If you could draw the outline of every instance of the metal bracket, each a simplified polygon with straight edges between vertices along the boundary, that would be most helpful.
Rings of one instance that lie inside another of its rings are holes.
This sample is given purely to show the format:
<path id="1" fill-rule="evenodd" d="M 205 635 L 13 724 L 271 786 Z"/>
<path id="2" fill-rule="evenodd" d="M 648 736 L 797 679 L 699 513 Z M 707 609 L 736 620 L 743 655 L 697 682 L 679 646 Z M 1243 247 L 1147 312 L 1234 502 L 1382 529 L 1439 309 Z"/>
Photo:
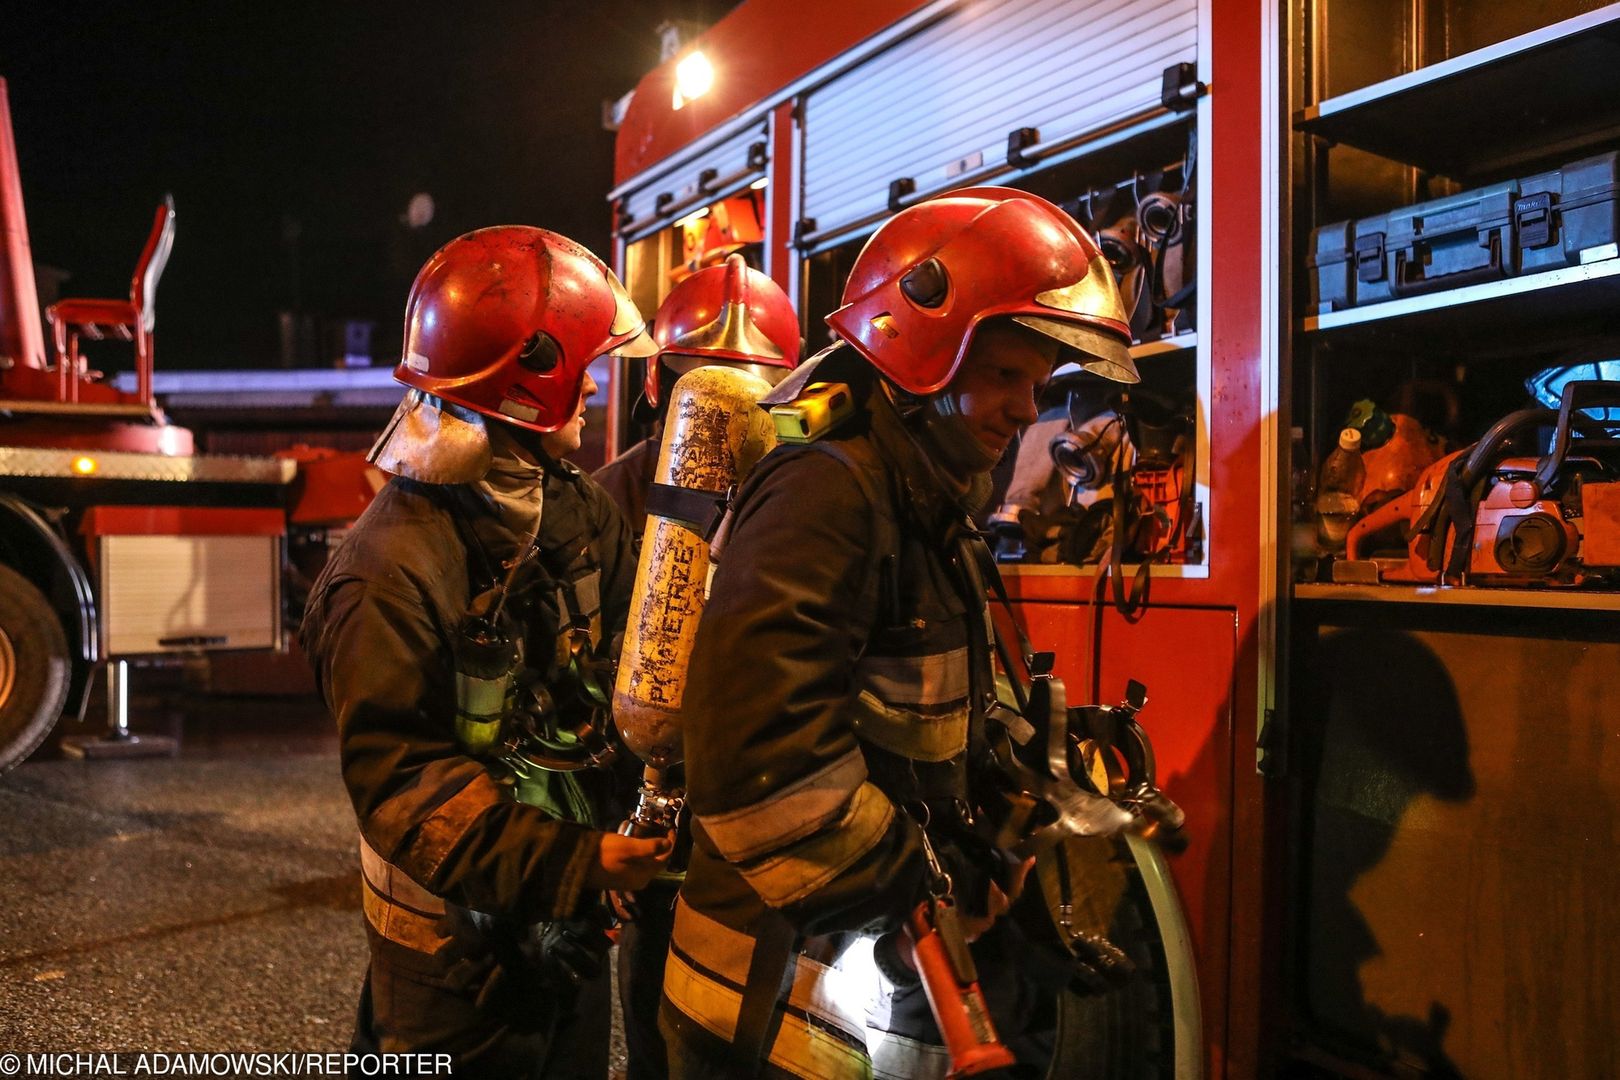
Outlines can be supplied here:
<path id="1" fill-rule="evenodd" d="M 1187 112 L 1196 107 L 1197 99 L 1207 91 L 1207 85 L 1197 80 L 1195 63 L 1179 62 L 1164 69 L 1161 86 L 1161 103 L 1165 109 L 1175 112 Z"/>
<path id="2" fill-rule="evenodd" d="M 890 213 L 898 213 L 902 208 L 903 199 L 915 192 L 917 186 L 913 177 L 903 177 L 892 181 L 889 185 L 887 205 Z"/>
<path id="3" fill-rule="evenodd" d="M 795 222 L 792 242 L 795 247 L 805 247 L 805 236 L 815 232 L 817 228 L 817 219 L 810 217 L 802 217 Z"/>
<path id="4" fill-rule="evenodd" d="M 1037 159 L 1026 156 L 1025 151 L 1037 145 L 1041 141 L 1038 129 L 1031 127 L 1021 127 L 1010 132 L 1007 138 L 1006 159 L 1008 166 L 1014 168 L 1027 168 L 1037 163 Z"/>

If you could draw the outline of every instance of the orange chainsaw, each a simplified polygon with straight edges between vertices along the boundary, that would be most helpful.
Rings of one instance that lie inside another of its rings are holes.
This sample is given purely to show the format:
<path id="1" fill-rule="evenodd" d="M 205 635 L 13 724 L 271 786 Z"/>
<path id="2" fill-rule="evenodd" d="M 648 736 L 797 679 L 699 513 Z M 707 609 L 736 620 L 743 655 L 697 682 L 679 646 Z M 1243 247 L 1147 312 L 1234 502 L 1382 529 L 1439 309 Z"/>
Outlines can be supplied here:
<path id="1" fill-rule="evenodd" d="M 1500 586 L 1567 586 L 1620 581 L 1620 431 L 1580 410 L 1620 404 L 1620 381 L 1583 381 L 1566 384 L 1558 411 L 1534 407 L 1502 417 L 1474 446 L 1448 455 L 1428 467 L 1413 490 L 1377 508 L 1353 526 L 1346 538 L 1346 559 L 1333 567 L 1335 582 L 1461 584 Z M 1514 437 L 1553 422 L 1552 446 L 1542 457 L 1514 456 L 1509 448 Z M 1374 536 L 1402 524 L 1407 552 L 1405 559 L 1368 558 Z"/>

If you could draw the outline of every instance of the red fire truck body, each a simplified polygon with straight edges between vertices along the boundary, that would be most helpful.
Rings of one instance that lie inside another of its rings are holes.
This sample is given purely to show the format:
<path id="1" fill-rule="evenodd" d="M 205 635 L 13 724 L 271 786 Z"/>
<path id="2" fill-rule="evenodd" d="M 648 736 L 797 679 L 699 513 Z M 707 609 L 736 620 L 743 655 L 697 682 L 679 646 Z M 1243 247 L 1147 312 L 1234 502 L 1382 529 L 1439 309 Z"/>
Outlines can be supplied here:
<path id="1" fill-rule="evenodd" d="M 1197 332 L 1137 347 L 1138 367 L 1169 364 L 1196 402 L 1196 488 L 1205 534 L 1202 553 L 1154 570 L 1150 606 L 1138 620 L 1126 619 L 1103 598 L 1094 568 L 1008 567 L 1008 586 L 1037 648 L 1055 648 L 1072 699 L 1117 701 L 1131 677 L 1146 683 L 1161 783 L 1188 812 L 1192 845 L 1169 861 L 1174 902 L 1153 904 L 1174 976 L 1174 1076 L 1246 1076 L 1261 1072 L 1275 936 L 1269 935 L 1268 786 L 1257 767 L 1272 701 L 1273 606 L 1278 572 L 1274 545 L 1276 432 L 1274 239 L 1265 228 L 1279 170 L 1265 97 L 1276 14 L 1271 5 L 1208 3 L 1066 5 L 1035 0 L 989 5 L 917 0 L 823 3 L 810 12 L 788 0 L 748 0 L 641 81 L 621 114 L 613 202 L 616 261 L 636 301 L 650 312 L 667 291 L 693 220 L 743 193 L 762 200 L 761 266 L 795 298 L 813 349 L 851 254 L 887 213 L 940 190 L 988 183 L 1027 187 L 1049 196 L 1167 164 L 1192 142 L 1198 162 L 1188 201 L 1197 205 Z M 637 377 L 629 371 L 610 393 L 610 444 L 623 450 Z M 712 87 L 681 102 L 681 63 L 698 52 L 712 71 Z"/>
<path id="2" fill-rule="evenodd" d="M 173 239 L 173 207 L 161 205 L 128 301 L 63 301 L 56 306 L 57 346 L 46 354 L 4 79 L 0 81 L 0 218 L 6 241 L 0 264 L 0 773 L 20 762 L 46 738 L 64 713 L 82 718 L 94 672 L 107 664 L 110 738 L 63 744 L 87 754 L 124 754 L 166 748 L 165 741 L 128 733 L 127 700 L 129 662 L 226 650 L 284 649 L 284 584 L 309 542 L 354 519 L 373 493 L 358 455 L 332 455 L 309 450 L 269 457 L 198 454 L 191 430 L 170 423 L 155 401 L 152 365 L 153 320 L 138 305 L 150 302 L 158 271 Z M 132 338 L 136 360 L 131 386 L 88 369 L 74 335 Z"/>
<path id="3" fill-rule="evenodd" d="M 1099 572 L 1094 554 L 1006 567 L 1007 583 L 1036 646 L 1056 649 L 1070 699 L 1117 700 L 1128 677 L 1143 681 L 1162 783 L 1187 812 L 1190 847 L 1165 859 L 1174 903 L 1148 885 L 1169 982 L 1168 1064 L 1076 1070 L 1086 1075 L 1267 1076 L 1608 1076 L 1620 1070 L 1614 1039 L 1618 870 L 1612 854 L 1620 798 L 1613 674 L 1620 659 L 1620 594 L 1610 585 L 1508 588 L 1487 578 L 1444 587 L 1357 584 L 1314 517 L 1316 468 L 1369 401 L 1464 448 L 1545 394 L 1549 379 L 1612 379 L 1620 349 L 1614 204 L 1619 98 L 1598 88 L 1620 58 L 1620 4 L 1439 2 L 1139 0 L 879 0 L 873 3 L 748 0 L 644 78 L 622 110 L 612 199 L 617 262 L 636 301 L 649 311 L 689 268 L 739 246 L 794 297 L 811 349 L 827 342 L 824 324 L 861 242 L 891 212 L 948 189 L 994 183 L 1038 192 L 1102 233 L 1119 231 L 1111 194 L 1135 203 L 1138 234 L 1152 227 L 1143 207 L 1173 202 L 1191 294 L 1168 327 L 1149 319 L 1134 352 L 1145 390 L 1183 408 L 1191 462 L 1134 490 L 1163 510 L 1179 486 L 1189 532 L 1153 566 L 1146 604 L 1128 603 L 1136 571 Z M 759 235 L 735 228 L 740 199 L 754 202 Z M 611 395 L 622 428 L 635 378 L 624 378 Z M 1586 443 L 1593 455 L 1612 455 L 1613 430 Z M 1516 209 L 1497 224 L 1490 193 Z"/>

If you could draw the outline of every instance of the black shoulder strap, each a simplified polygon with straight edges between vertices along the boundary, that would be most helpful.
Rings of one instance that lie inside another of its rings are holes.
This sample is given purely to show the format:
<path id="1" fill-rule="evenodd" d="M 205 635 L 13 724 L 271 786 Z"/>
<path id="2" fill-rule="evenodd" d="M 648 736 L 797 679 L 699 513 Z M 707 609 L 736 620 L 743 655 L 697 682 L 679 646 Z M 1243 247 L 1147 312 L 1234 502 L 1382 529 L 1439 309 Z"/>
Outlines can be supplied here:
<path id="1" fill-rule="evenodd" d="M 752 929 L 754 945 L 732 1041 L 734 1060 L 747 1063 L 751 1075 L 763 1065 L 782 1021 L 784 1010 L 777 1007 L 789 995 L 795 971 L 797 934 L 788 920 L 774 910 L 765 909 Z"/>

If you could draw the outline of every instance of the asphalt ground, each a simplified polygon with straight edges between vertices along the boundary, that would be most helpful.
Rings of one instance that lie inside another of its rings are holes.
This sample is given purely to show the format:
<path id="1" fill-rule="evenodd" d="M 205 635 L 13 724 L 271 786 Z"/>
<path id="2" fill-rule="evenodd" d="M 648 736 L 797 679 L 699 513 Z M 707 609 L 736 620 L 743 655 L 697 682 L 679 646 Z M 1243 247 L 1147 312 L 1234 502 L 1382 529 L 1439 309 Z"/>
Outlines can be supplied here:
<path id="1" fill-rule="evenodd" d="M 0 779 L 0 1047 L 4 1052 L 195 1051 L 341 1052 L 347 1048 L 366 957 L 354 818 L 338 774 L 336 737 L 314 697 L 217 697 L 187 691 L 172 672 L 136 672 L 131 729 L 180 737 L 180 756 L 130 760 L 75 760 L 62 757 L 54 739 L 33 758 Z M 102 703 L 92 699 L 88 725 L 66 725 L 69 732 L 101 729 Z M 623 1069 L 622 1043 L 615 1024 L 615 1075 Z"/>

